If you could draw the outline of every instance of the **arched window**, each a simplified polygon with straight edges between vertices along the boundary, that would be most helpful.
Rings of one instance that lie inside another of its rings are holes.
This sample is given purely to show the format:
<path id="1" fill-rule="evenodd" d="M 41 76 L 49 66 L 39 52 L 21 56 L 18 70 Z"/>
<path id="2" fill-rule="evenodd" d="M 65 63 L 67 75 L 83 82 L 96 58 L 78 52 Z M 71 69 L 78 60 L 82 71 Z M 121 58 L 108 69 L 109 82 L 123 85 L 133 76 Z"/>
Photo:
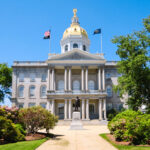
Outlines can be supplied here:
<path id="1" fill-rule="evenodd" d="M 64 89 L 64 81 L 63 80 L 59 80 L 58 83 L 58 89 L 59 91 L 63 91 Z"/>
<path id="2" fill-rule="evenodd" d="M 24 95 L 24 86 L 19 86 L 18 92 L 18 96 L 21 97 L 25 96 Z"/>
<path id="3" fill-rule="evenodd" d="M 80 90 L 80 82 L 78 80 L 74 80 L 76 81 L 73 81 L 73 90 L 77 90 L 76 91 Z"/>
<path id="4" fill-rule="evenodd" d="M 88 89 L 91 90 L 95 90 L 95 82 L 93 80 L 89 80 L 88 83 Z"/>
<path id="5" fill-rule="evenodd" d="M 65 52 L 69 51 L 68 50 L 68 45 L 65 45 Z"/>
<path id="6" fill-rule="evenodd" d="M 30 86 L 29 91 L 29 96 L 31 97 L 35 97 L 35 86 Z"/>
<path id="7" fill-rule="evenodd" d="M 41 97 L 46 97 L 46 86 L 41 86 L 41 92 L 40 90 Z"/>
<path id="8" fill-rule="evenodd" d="M 83 45 L 83 50 L 86 51 L 86 47 L 87 46 Z"/>
<path id="9" fill-rule="evenodd" d="M 110 97 L 112 96 L 112 87 L 111 86 L 107 86 L 106 90 L 107 92 L 107 96 Z"/>
<path id="10" fill-rule="evenodd" d="M 73 48 L 78 48 L 78 44 L 76 43 L 74 43 L 73 46 Z"/>

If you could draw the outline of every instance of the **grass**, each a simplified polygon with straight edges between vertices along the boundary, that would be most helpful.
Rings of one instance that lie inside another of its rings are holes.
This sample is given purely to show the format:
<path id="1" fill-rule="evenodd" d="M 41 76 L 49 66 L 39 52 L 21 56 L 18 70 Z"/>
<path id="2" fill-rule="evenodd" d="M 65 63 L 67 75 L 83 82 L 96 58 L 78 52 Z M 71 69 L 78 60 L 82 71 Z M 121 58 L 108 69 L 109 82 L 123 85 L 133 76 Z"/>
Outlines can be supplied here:
<path id="1" fill-rule="evenodd" d="M 150 147 L 138 146 L 132 146 L 120 145 L 116 144 L 110 140 L 107 136 L 107 134 L 100 134 L 101 137 L 110 143 L 119 150 L 150 150 Z"/>
<path id="2" fill-rule="evenodd" d="M 45 138 L 43 139 L 31 141 L 25 141 L 21 142 L 13 143 L 2 145 L 0 145 L 0 150 L 34 150 L 48 139 L 49 138 Z"/>

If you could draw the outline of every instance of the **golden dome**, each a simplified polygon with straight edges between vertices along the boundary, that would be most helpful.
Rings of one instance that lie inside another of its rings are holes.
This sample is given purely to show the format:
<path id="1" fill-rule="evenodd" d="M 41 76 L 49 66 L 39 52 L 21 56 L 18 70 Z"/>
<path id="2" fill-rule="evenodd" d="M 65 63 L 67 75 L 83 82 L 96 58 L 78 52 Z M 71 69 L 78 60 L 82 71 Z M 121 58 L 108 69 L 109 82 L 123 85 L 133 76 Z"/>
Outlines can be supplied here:
<path id="1" fill-rule="evenodd" d="M 74 35 L 83 36 L 87 38 L 88 38 L 87 32 L 81 27 L 80 26 L 79 22 L 78 21 L 78 17 L 76 15 L 77 9 L 73 9 L 73 11 L 74 15 L 72 19 L 72 23 L 71 26 L 64 31 L 63 38 L 65 38 L 71 35 Z"/>

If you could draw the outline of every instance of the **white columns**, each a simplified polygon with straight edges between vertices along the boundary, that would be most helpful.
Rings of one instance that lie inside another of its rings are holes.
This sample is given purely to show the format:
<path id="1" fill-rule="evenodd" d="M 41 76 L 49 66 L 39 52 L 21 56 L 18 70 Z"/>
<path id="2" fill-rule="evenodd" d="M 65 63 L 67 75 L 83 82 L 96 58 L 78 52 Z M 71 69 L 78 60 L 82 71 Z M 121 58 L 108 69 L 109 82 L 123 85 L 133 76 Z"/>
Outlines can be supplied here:
<path id="1" fill-rule="evenodd" d="M 64 90 L 67 91 L 67 67 L 65 67 L 64 74 Z"/>
<path id="2" fill-rule="evenodd" d="M 48 84 L 48 90 L 50 90 L 50 68 L 48 66 L 48 82 L 47 80 Z"/>
<path id="3" fill-rule="evenodd" d="M 88 91 L 88 67 L 86 67 L 85 75 L 86 81 L 86 91 Z"/>
<path id="4" fill-rule="evenodd" d="M 71 107 L 72 105 L 71 104 L 72 100 L 70 98 L 69 103 L 69 118 L 71 121 Z"/>
<path id="5" fill-rule="evenodd" d="M 103 90 L 105 90 L 105 69 L 103 67 L 102 71 L 103 83 Z"/>
<path id="6" fill-rule="evenodd" d="M 71 90 L 71 73 L 72 75 L 71 71 L 71 67 L 69 67 L 68 77 L 69 75 L 68 80 L 68 88 L 70 92 Z"/>
<path id="7" fill-rule="evenodd" d="M 82 99 L 82 120 L 86 119 L 85 118 L 85 101 L 86 100 Z"/>
<path id="8" fill-rule="evenodd" d="M 51 113 L 55 115 L 55 101 L 53 100 L 51 100 Z M 39 115 L 40 115 L 40 114 L 39 113 Z"/>
<path id="9" fill-rule="evenodd" d="M 87 99 L 86 102 L 86 120 L 89 120 L 89 99 Z"/>
<path id="10" fill-rule="evenodd" d="M 81 72 L 81 90 L 84 91 L 84 67 L 82 67 Z"/>
<path id="11" fill-rule="evenodd" d="M 64 118 L 66 121 L 67 117 L 67 100 L 65 99 L 64 112 Z"/>
<path id="12" fill-rule="evenodd" d="M 55 82 L 54 79 L 55 81 L 55 72 L 54 68 L 52 68 L 51 81 L 50 79 L 51 86 L 51 90 L 54 91 L 55 89 L 55 84 L 54 86 Z"/>
<path id="13" fill-rule="evenodd" d="M 101 68 L 99 66 L 98 71 L 98 90 L 100 90 L 100 92 L 102 88 L 101 85 Z"/>
<path id="14" fill-rule="evenodd" d="M 50 103 L 51 102 L 47 101 L 46 108 L 49 112 L 50 110 Z"/>
<path id="15" fill-rule="evenodd" d="M 108 119 L 107 118 L 106 113 L 106 99 L 103 99 L 103 106 L 104 116 L 104 120 Z"/>
<path id="16" fill-rule="evenodd" d="M 103 113 L 102 106 L 102 99 L 99 99 L 99 120 L 102 120 L 102 111 Z"/>

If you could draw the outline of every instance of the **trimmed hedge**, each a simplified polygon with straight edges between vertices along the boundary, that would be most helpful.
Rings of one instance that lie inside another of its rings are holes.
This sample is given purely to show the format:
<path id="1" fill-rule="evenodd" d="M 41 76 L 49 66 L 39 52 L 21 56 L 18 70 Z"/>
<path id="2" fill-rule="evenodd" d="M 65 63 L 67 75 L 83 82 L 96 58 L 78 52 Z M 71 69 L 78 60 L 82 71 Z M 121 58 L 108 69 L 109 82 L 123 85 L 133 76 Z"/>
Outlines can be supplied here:
<path id="1" fill-rule="evenodd" d="M 138 111 L 137 112 L 132 110 L 127 110 L 118 114 L 108 123 L 108 127 L 111 133 L 112 134 L 114 135 L 117 141 L 129 141 L 133 144 L 150 144 L 150 114 L 143 114 L 142 112 Z"/>

